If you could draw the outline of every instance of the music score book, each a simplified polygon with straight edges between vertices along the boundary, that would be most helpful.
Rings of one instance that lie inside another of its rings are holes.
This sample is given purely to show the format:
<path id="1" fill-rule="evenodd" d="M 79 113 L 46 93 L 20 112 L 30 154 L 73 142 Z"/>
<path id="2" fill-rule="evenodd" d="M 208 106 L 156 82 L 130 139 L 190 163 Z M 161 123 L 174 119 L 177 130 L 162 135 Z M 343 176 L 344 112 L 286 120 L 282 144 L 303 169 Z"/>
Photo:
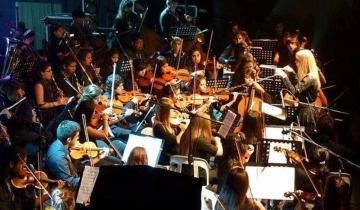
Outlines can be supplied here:
<path id="1" fill-rule="evenodd" d="M 76 200 L 76 203 L 83 204 L 85 204 L 90 202 L 90 197 L 92 193 L 93 189 L 99 173 L 99 167 L 95 167 L 85 166 L 81 180 L 81 181 L 78 193 Z"/>

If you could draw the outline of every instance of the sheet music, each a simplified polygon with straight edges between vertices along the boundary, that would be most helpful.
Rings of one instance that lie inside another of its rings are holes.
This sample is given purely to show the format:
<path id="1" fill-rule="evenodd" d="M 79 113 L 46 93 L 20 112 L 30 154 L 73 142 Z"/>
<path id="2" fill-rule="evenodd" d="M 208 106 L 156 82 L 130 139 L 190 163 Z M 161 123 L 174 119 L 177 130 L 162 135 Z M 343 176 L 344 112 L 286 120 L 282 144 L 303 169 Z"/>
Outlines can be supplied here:
<path id="1" fill-rule="evenodd" d="M 231 111 L 229 110 L 226 115 L 223 121 L 224 124 L 220 126 L 220 129 L 219 127 L 218 133 L 222 138 L 226 138 L 227 135 L 236 118 L 237 115 Z"/>
<path id="2" fill-rule="evenodd" d="M 282 120 L 286 120 L 286 117 L 285 110 L 281 108 L 274 106 L 271 105 L 264 102 L 263 102 L 261 107 L 261 111 L 266 114 L 269 115 L 270 115 L 277 118 Z"/>
<path id="3" fill-rule="evenodd" d="M 90 197 L 94 187 L 97 177 L 99 173 L 99 167 L 95 167 L 85 166 L 85 168 L 83 172 L 82 178 L 76 201 L 76 203 L 84 204 L 90 201 Z"/>
<path id="4" fill-rule="evenodd" d="M 275 142 L 270 142 L 269 149 L 269 156 L 268 163 L 278 163 L 287 164 L 287 159 L 285 154 L 283 153 L 285 152 L 280 152 L 274 151 L 274 147 L 280 147 L 284 149 L 290 150 L 291 152 L 292 148 L 292 144 L 291 143 Z"/>

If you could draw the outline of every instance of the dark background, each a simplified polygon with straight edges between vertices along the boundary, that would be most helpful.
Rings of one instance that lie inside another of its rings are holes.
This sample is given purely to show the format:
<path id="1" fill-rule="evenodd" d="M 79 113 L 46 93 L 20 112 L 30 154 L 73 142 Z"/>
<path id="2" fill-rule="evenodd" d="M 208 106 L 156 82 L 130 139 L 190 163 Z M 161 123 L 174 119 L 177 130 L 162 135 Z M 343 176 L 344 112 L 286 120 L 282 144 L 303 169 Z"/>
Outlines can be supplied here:
<path id="1" fill-rule="evenodd" d="M 359 101 L 360 70 L 359 66 L 360 56 L 359 50 L 360 44 L 360 0 L 354 0 L 246 0 L 188 0 L 189 5 L 195 4 L 204 11 L 199 13 L 197 22 L 200 29 L 214 29 L 214 38 L 211 53 L 218 55 L 230 40 L 226 39 L 229 35 L 230 28 L 229 21 L 235 20 L 239 21 L 243 29 L 247 30 L 251 38 L 264 38 L 271 37 L 275 23 L 281 19 L 290 30 L 299 29 L 310 38 L 311 47 L 316 50 L 321 61 L 326 64 L 323 70 L 328 80 L 328 85 L 336 85 L 335 87 L 324 91 L 330 102 L 341 95 L 335 102 L 332 108 L 351 113 L 349 116 L 341 115 L 333 115 L 343 122 L 337 121 L 335 127 L 338 133 L 338 144 L 333 147 L 336 151 L 355 162 L 359 163 L 358 147 L 360 149 L 360 110 Z M 3 36 L 9 36 L 10 29 L 15 27 L 16 5 L 14 0 L 1 0 L 0 5 L 0 54 L 4 54 L 4 41 Z M 93 10 L 98 14 L 95 21 L 100 27 L 110 27 L 116 14 L 120 0 L 87 0 L 93 3 L 93 7 L 88 8 Z M 164 8 L 165 0 L 143 0 L 139 3 L 149 6 L 149 11 L 144 25 L 156 31 L 158 28 L 158 21 L 160 12 Z M 64 13 L 70 13 L 74 9 L 79 6 L 81 1 L 77 0 L 63 0 L 41 1 L 28 1 L 50 4 L 62 4 Z M 352 171 L 357 178 L 358 171 L 346 163 L 345 168 Z M 180 0 L 180 4 L 186 3 Z M 210 33 L 206 33 L 208 39 Z M 20 4 L 25 1 L 18 1 Z"/>

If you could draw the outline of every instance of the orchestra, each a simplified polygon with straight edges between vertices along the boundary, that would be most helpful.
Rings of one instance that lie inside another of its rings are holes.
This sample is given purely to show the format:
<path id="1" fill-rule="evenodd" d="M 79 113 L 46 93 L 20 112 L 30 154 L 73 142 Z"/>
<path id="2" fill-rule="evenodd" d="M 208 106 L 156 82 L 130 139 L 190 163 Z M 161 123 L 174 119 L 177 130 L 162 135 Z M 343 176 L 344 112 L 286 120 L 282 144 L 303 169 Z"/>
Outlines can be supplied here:
<path id="1" fill-rule="evenodd" d="M 322 88 L 326 80 L 316 61 L 314 53 L 299 41 L 299 34 L 282 33 L 273 52 L 272 78 L 278 78 L 271 81 L 264 76 L 263 59 L 253 52 L 255 47 L 245 29 L 239 28 L 232 32 L 232 39 L 218 56 L 211 50 L 213 31 L 210 38 L 196 31 L 190 45 L 183 35 L 173 36 L 171 30 L 175 27 L 193 27 L 193 18 L 177 9 L 178 0 L 166 0 L 166 6 L 159 16 L 161 36 L 165 41 L 157 46 L 158 51 L 149 51 L 146 32 L 140 28 L 147 9 L 135 0 L 122 0 L 119 6 L 119 12 L 114 24 L 115 39 L 101 57 L 97 53 L 90 27 L 85 24 L 85 13 L 76 9 L 73 13 L 73 22 L 68 32 L 62 25 L 52 23 L 50 38 L 47 44 L 46 61 L 41 59 L 32 45 L 35 34 L 29 29 L 23 33 L 23 41 L 17 45 L 20 52 L 15 55 L 23 65 L 30 62 L 35 63 L 29 69 L 21 68 L 12 69 L 10 81 L 3 82 L 4 90 L 0 98 L 0 123 L 1 127 L 0 144 L 6 155 L 7 150 L 19 147 L 27 150 L 22 157 L 39 165 L 45 163 L 45 167 L 22 174 L 9 175 L 0 173 L 1 189 L 8 194 L 0 195 L 0 208 L 22 198 L 13 195 L 13 189 L 33 187 L 58 193 L 63 189 L 70 197 L 75 195 L 84 166 L 123 165 L 122 159 L 130 134 L 144 135 L 146 129 L 151 129 L 150 135 L 163 140 L 162 150 L 158 161 L 159 165 L 168 166 L 172 155 L 201 158 L 214 165 L 208 170 L 214 170 L 216 179 L 212 184 L 218 187 L 213 192 L 219 194 L 217 209 L 265 209 L 266 200 L 256 200 L 245 195 L 250 186 L 246 168 L 249 163 L 262 164 L 260 156 L 266 156 L 269 151 L 262 148 L 266 134 L 266 128 L 270 123 L 263 104 L 280 108 L 284 113 L 288 109 L 295 110 L 295 120 L 287 122 L 285 118 L 281 125 L 291 125 L 290 135 L 294 142 L 302 132 L 291 130 L 295 124 L 306 133 L 307 139 L 318 138 L 328 134 L 320 127 L 324 114 L 330 118 L 326 93 Z M 317 150 L 316 146 L 304 142 L 300 150 L 278 149 L 287 159 L 291 159 L 302 182 L 307 182 L 306 186 L 295 185 L 296 189 L 305 191 L 292 194 L 299 201 L 292 201 L 291 205 L 310 203 L 320 209 L 329 204 L 324 204 L 333 177 L 325 171 L 315 175 L 305 167 L 318 164 L 316 158 L 308 159 L 307 154 Z M 143 147 L 137 147 L 143 158 L 142 164 L 134 157 L 127 165 L 148 165 L 148 157 Z M 8 163 L 1 164 L 0 171 L 13 169 L 10 163 L 20 164 L 21 158 L 9 157 Z M 239 121 L 228 124 L 226 117 L 230 112 L 239 117 Z M 274 93 L 268 84 L 281 84 L 282 90 Z M 74 209 L 74 199 L 68 198 L 64 202 L 68 202 L 68 209 Z M 220 127 L 227 127 L 226 137 L 219 135 Z M 45 161 L 36 160 L 36 152 L 43 154 Z M 38 198 L 31 198 L 32 206 L 39 206 Z M 239 200 L 232 200 L 229 195 L 238 196 Z M 301 198 L 305 195 L 312 195 L 310 199 Z M 32 87 L 25 92 L 25 85 Z M 26 164 L 22 162 L 20 173 Z M 226 78 L 226 71 L 232 75 Z M 43 200 L 49 199 L 50 193 Z"/>

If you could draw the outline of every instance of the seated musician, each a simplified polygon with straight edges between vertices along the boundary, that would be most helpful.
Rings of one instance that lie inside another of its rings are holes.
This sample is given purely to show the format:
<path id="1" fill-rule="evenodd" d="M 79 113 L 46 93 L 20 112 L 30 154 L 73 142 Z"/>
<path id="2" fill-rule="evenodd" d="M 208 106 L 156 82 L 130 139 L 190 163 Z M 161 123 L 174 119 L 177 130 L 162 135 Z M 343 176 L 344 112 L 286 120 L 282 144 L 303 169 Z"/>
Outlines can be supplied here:
<path id="1" fill-rule="evenodd" d="M 42 115 L 40 116 L 43 124 L 46 125 L 53 119 L 56 117 L 60 110 L 58 108 L 64 106 L 67 102 L 68 98 L 64 97 L 62 92 L 53 78 L 52 69 L 49 63 L 45 62 L 41 62 L 37 67 L 36 72 L 36 77 L 37 81 L 34 86 L 35 101 L 36 105 L 38 105 L 41 110 Z"/>
<path id="2" fill-rule="evenodd" d="M 76 74 L 76 68 L 77 64 L 75 59 L 71 56 L 68 56 L 64 58 L 64 67 L 59 73 L 55 75 L 55 79 L 59 87 L 63 92 L 65 97 L 69 98 L 73 96 L 75 97 L 80 96 L 82 90 Z"/>
<path id="3" fill-rule="evenodd" d="M 37 196 L 34 186 L 31 184 L 24 184 L 23 180 L 29 173 L 26 168 L 27 160 L 27 155 L 25 151 L 20 149 L 13 146 L 8 146 L 0 145 L 0 160 L 1 158 L 0 167 L 0 209 L 13 209 L 32 210 L 40 207 L 41 202 L 43 202 L 49 198 L 48 194 L 44 194 L 40 196 Z M 60 180 L 55 180 L 55 184 L 60 188 L 64 187 L 64 182 Z M 19 182 L 16 180 L 22 180 Z M 36 185 L 35 181 L 33 185 Z"/>
<path id="4" fill-rule="evenodd" d="M 133 34 L 132 37 L 131 44 L 130 48 L 126 49 L 126 53 L 130 60 L 131 59 L 138 59 L 142 62 L 146 62 L 145 63 L 149 61 L 149 55 L 146 51 L 144 47 L 144 37 L 140 34 Z"/>
<path id="5" fill-rule="evenodd" d="M 80 178 L 72 160 L 69 154 L 69 149 L 74 146 L 78 143 L 80 129 L 80 125 L 76 122 L 67 120 L 61 122 L 57 129 L 56 134 L 56 139 L 49 147 L 46 156 L 46 160 L 45 165 L 50 177 L 63 180 L 72 190 L 76 190 L 79 184 Z"/>
<path id="6" fill-rule="evenodd" d="M 38 146 L 39 143 L 44 144 L 47 142 L 43 142 L 52 138 L 50 133 L 42 131 L 40 132 L 41 127 L 39 123 L 39 120 L 32 102 L 29 98 L 27 98 L 10 111 L 6 108 L 12 105 L 23 98 L 26 95 L 24 86 L 20 83 L 16 81 L 11 81 L 6 84 L 5 89 L 6 95 L 3 96 L 1 103 L 0 109 L 2 110 L 0 118 L 3 123 L 7 128 L 7 132 L 11 140 L 11 144 L 18 146 L 23 148 L 26 147 L 27 152 L 31 157 L 35 157 Z M 42 135 L 48 139 L 41 139 L 40 133 L 44 133 Z"/>
<path id="7" fill-rule="evenodd" d="M 187 68 L 190 73 L 192 73 L 196 71 L 202 71 L 198 73 L 203 76 L 205 75 L 205 56 L 202 51 L 201 49 L 196 48 L 192 50 L 191 49 L 189 62 Z"/>
<path id="8" fill-rule="evenodd" d="M 163 54 L 166 59 L 167 63 L 171 66 L 177 68 L 179 62 L 179 69 L 180 69 L 184 68 L 188 61 L 187 61 L 188 59 L 187 54 L 181 49 L 182 47 L 182 39 L 179 37 L 173 37 L 172 41 L 171 42 L 171 49 Z M 180 49 L 181 51 L 181 56 L 180 53 Z M 180 58 L 180 62 L 179 60 Z"/>
<path id="9" fill-rule="evenodd" d="M 133 166 L 140 165 L 148 165 L 148 158 L 147 153 L 145 149 L 146 148 L 140 147 L 136 147 L 134 148 L 133 148 L 129 155 L 127 162 L 127 165 Z"/>
<path id="10" fill-rule="evenodd" d="M 121 139 L 120 137 L 123 133 L 122 134 L 123 130 L 119 127 L 111 123 L 109 113 L 103 112 L 99 113 L 100 111 L 95 110 L 97 104 L 99 107 L 100 88 L 95 85 L 90 85 L 85 88 L 83 93 L 78 102 L 74 115 L 74 120 L 80 124 L 83 124 L 82 115 L 84 113 L 86 120 L 86 127 L 88 135 L 90 140 L 96 142 L 98 147 L 109 147 L 105 141 L 109 139 L 110 132 L 112 132 L 115 138 L 111 140 L 113 144 L 119 152 L 123 152 L 125 148 L 125 139 Z M 84 129 L 81 129 L 81 140 L 85 141 L 85 137 Z M 99 108 L 104 108 L 105 104 L 101 104 L 104 106 Z"/>
<path id="11" fill-rule="evenodd" d="M 84 67 L 84 70 L 82 69 L 81 66 L 77 66 L 76 74 L 77 74 L 79 80 L 81 85 L 86 86 L 90 84 L 95 84 L 99 86 L 101 86 L 102 82 L 102 78 L 100 76 L 100 70 L 96 69 L 93 64 L 93 55 L 91 50 L 83 49 L 78 54 L 81 65 Z M 84 71 L 85 70 L 86 71 L 86 75 Z"/>
<path id="12" fill-rule="evenodd" d="M 153 130 L 155 138 L 156 137 L 164 139 L 164 143 L 162 152 L 159 160 L 159 164 L 164 165 L 169 165 L 170 156 L 178 153 L 178 145 L 180 144 L 180 140 L 184 132 L 188 125 L 188 121 L 186 124 L 181 123 L 177 126 L 180 128 L 180 132 L 176 134 L 175 130 L 171 124 L 171 107 L 174 107 L 173 101 L 169 98 L 162 97 L 159 105 L 157 108 L 155 120 L 155 124 Z"/>
<path id="13" fill-rule="evenodd" d="M 225 49 L 221 54 L 219 58 L 220 63 L 224 63 L 223 64 L 227 63 L 232 65 L 235 63 L 237 51 L 237 45 L 244 44 L 247 46 L 251 45 L 250 44 L 250 40 L 246 31 L 239 31 L 233 34 L 232 43 L 228 45 Z"/>
<path id="14" fill-rule="evenodd" d="M 223 156 L 223 149 L 221 141 L 219 137 L 214 137 L 212 134 L 210 117 L 208 114 L 200 113 L 196 114 L 198 115 L 193 116 L 188 127 L 186 129 L 181 137 L 180 142 L 180 155 L 187 155 L 191 154 L 195 157 L 199 157 L 205 159 L 209 161 L 210 156 Z"/>
<path id="15" fill-rule="evenodd" d="M 113 69 L 115 62 L 118 66 L 119 64 L 119 60 L 121 60 L 120 52 L 115 48 L 111 48 L 113 49 L 109 50 L 108 55 L 104 60 L 105 60 L 103 64 L 101 66 L 100 71 L 100 75 L 103 80 L 102 82 L 106 82 L 107 77 L 113 73 Z"/>
<path id="16" fill-rule="evenodd" d="M 150 91 L 152 82 L 154 78 L 153 72 L 151 71 L 151 67 L 149 63 L 143 62 L 139 59 L 135 59 L 133 63 L 134 77 L 135 83 L 133 83 L 132 78 L 131 72 L 129 72 L 125 79 L 125 81 L 124 85 L 126 90 L 129 91 L 134 91 L 138 92 L 140 90 L 144 93 L 149 93 Z"/>

